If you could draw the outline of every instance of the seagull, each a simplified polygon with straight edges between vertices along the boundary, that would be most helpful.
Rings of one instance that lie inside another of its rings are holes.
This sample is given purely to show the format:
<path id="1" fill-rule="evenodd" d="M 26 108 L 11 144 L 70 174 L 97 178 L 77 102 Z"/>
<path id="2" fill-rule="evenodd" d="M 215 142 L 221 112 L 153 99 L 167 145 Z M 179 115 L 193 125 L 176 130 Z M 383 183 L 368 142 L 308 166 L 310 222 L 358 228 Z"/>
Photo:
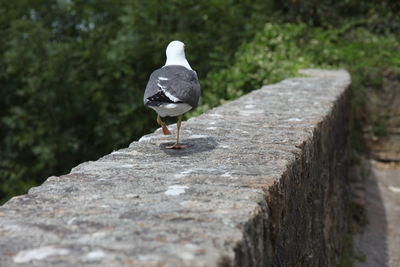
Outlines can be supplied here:
<path id="1" fill-rule="evenodd" d="M 156 70 L 151 74 L 144 93 L 144 105 L 154 109 L 157 113 L 157 122 L 161 127 L 164 135 L 171 134 L 167 126 L 160 118 L 168 116 L 173 117 L 178 116 L 176 142 L 174 145 L 166 147 L 170 149 L 181 149 L 187 147 L 179 143 L 179 133 L 183 114 L 197 107 L 201 93 L 201 89 L 196 72 L 191 68 L 185 56 L 185 43 L 176 40 L 169 43 L 166 50 L 166 62 L 164 66 Z"/>

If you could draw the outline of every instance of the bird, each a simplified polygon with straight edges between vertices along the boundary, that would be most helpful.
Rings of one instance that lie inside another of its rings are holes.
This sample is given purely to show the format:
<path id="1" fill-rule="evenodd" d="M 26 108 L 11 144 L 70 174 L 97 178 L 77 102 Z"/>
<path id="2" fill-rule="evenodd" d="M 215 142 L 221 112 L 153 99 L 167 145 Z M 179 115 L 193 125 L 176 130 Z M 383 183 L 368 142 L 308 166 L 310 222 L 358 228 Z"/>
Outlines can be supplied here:
<path id="1" fill-rule="evenodd" d="M 166 49 L 166 64 L 160 68 L 155 70 L 151 74 L 144 93 L 144 105 L 151 108 L 157 112 L 157 123 L 161 126 L 163 134 L 167 135 L 171 133 L 166 124 L 162 121 L 161 117 L 178 117 L 176 140 L 175 145 L 165 147 L 171 149 L 182 149 L 188 146 L 179 143 L 179 135 L 183 114 L 191 110 L 195 109 L 198 105 L 201 94 L 201 89 L 197 74 L 191 67 L 188 62 L 185 55 L 185 44 L 177 39 L 169 43 Z"/>

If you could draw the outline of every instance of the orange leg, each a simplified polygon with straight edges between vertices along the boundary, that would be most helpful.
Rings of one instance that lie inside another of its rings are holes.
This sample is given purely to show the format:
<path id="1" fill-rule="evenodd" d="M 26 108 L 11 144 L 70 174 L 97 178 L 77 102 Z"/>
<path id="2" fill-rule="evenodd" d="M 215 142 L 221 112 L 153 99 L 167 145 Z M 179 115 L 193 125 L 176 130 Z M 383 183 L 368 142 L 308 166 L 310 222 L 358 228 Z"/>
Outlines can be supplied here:
<path id="1" fill-rule="evenodd" d="M 166 135 L 170 135 L 172 134 L 165 123 L 162 121 L 160 115 L 157 115 L 157 122 L 162 128 L 163 134 Z"/>

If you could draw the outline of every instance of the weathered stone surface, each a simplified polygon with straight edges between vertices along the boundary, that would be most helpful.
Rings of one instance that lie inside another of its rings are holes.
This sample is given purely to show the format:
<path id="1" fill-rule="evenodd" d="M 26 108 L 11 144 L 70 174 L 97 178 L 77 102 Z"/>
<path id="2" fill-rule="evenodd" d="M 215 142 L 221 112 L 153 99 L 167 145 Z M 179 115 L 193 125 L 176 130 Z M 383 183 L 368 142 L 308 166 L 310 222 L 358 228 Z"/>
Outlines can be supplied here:
<path id="1" fill-rule="evenodd" d="M 31 189 L 27 195 L 15 197 L 0 207 L 0 266 L 242 266 L 333 266 L 341 244 L 341 236 L 344 230 L 344 200 L 346 129 L 346 114 L 350 77 L 346 71 L 307 70 L 313 77 L 288 79 L 277 84 L 266 86 L 243 97 L 183 123 L 182 141 L 190 146 L 184 150 L 169 150 L 164 147 L 172 143 L 174 136 L 163 136 L 159 130 L 134 142 L 127 148 L 116 151 L 93 162 L 86 162 L 73 169 L 70 174 L 59 177 L 50 177 L 43 185 Z"/>

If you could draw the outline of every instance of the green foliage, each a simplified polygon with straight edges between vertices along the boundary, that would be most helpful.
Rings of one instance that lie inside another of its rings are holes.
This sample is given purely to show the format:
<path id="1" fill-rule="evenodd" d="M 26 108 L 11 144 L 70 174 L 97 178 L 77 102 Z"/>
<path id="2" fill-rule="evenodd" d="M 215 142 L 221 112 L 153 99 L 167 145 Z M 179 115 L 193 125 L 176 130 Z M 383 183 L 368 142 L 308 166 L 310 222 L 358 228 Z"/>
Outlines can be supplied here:
<path id="1" fill-rule="evenodd" d="M 387 122 L 390 117 L 386 108 L 375 103 L 374 98 L 380 98 L 386 94 L 388 89 L 384 79 L 390 73 L 392 79 L 397 80 L 400 76 L 400 44 L 396 35 L 392 34 L 375 34 L 365 26 L 361 26 L 356 23 L 350 23 L 344 27 L 330 31 L 314 30 L 316 31 L 310 42 L 312 46 L 304 47 L 304 52 L 310 55 L 311 61 L 322 67 L 328 67 L 345 68 L 352 74 L 352 125 L 351 140 L 354 148 L 359 150 L 363 148 L 363 134 L 369 134 L 377 136 L 382 136 L 386 134 Z"/>
<path id="2" fill-rule="evenodd" d="M 400 76 L 400 44 L 396 35 L 392 34 L 377 34 L 355 21 L 330 30 L 317 27 L 310 27 L 304 24 L 275 24 L 267 23 L 262 31 L 255 37 L 253 41 L 242 46 L 236 54 L 234 64 L 229 68 L 210 73 L 204 83 L 207 89 L 204 93 L 204 104 L 199 108 L 200 112 L 217 105 L 236 98 L 264 84 L 275 82 L 291 76 L 296 76 L 298 69 L 307 67 L 336 68 L 344 68 L 350 71 L 352 78 L 352 143 L 357 149 L 362 149 L 362 134 L 367 125 L 374 135 L 385 135 L 387 121 L 390 117 L 386 109 L 381 107 L 373 109 L 376 105 L 371 102 L 371 94 L 383 95 L 385 76 L 390 74 L 396 81 Z"/>
<path id="3" fill-rule="evenodd" d="M 102 1 L 72 0 L 7 1 L 0 0 L 0 81 L 1 87 L 0 112 L 0 201 L 21 193 L 31 186 L 40 183 L 48 176 L 65 173 L 80 162 L 96 158 L 122 146 L 139 137 L 156 126 L 153 112 L 143 107 L 142 100 L 144 88 L 151 71 L 163 65 L 165 59 L 164 50 L 169 41 L 179 39 L 186 43 L 189 60 L 202 78 L 211 70 L 226 66 L 230 61 L 237 47 L 256 32 L 269 7 L 259 0 L 232 1 L 228 0 L 197 1 L 193 0 L 177 1 L 160 1 L 156 0 L 140 1 L 106 0 Z"/>
<path id="4" fill-rule="evenodd" d="M 0 0 L 0 108 L 0 202 L 41 182 L 48 176 L 64 174 L 80 162 L 96 158 L 125 145 L 156 127 L 153 111 L 143 108 L 142 101 L 143 91 L 150 73 L 165 62 L 164 50 L 169 41 L 177 39 L 186 42 L 188 59 L 198 72 L 204 93 L 202 105 L 192 115 L 240 96 L 264 84 L 275 82 L 287 77 L 297 75 L 297 69 L 305 67 L 342 67 L 350 70 L 353 78 L 353 99 L 354 128 L 361 128 L 367 121 L 375 134 L 384 134 L 388 115 L 385 111 L 366 114 L 365 94 L 379 94 L 386 82 L 385 73 L 398 77 L 400 60 L 398 37 L 400 7 L 395 1 L 306 1 L 216 0 L 206 1 L 184 0 L 162 1 L 156 0 L 140 1 L 106 0 L 102 1 L 84 0 L 24 0 L 12 1 Z"/>
<path id="5" fill-rule="evenodd" d="M 263 85 L 279 81 L 289 76 L 296 76 L 299 68 L 311 65 L 310 59 L 304 57 L 296 41 L 307 32 L 307 26 L 303 24 L 299 25 L 287 24 L 275 24 L 267 23 L 261 32 L 255 37 L 253 41 L 243 45 L 236 53 L 234 64 L 230 67 L 209 74 L 203 84 L 206 89 L 204 92 L 204 104 L 196 111 L 199 113 L 245 94 Z"/>
<path id="6" fill-rule="evenodd" d="M 294 23 L 305 23 L 309 25 L 326 28 L 333 29 L 357 20 L 359 24 L 367 25 L 370 30 L 376 33 L 388 33 L 386 32 L 398 33 L 400 28 L 400 19 L 399 15 L 400 9 L 400 1 L 371 0 L 367 1 L 353 0 L 341 0 L 337 1 L 331 0 L 306 0 L 284 1 L 274 0 L 274 7 L 280 15 L 280 18 L 287 22 Z"/>

